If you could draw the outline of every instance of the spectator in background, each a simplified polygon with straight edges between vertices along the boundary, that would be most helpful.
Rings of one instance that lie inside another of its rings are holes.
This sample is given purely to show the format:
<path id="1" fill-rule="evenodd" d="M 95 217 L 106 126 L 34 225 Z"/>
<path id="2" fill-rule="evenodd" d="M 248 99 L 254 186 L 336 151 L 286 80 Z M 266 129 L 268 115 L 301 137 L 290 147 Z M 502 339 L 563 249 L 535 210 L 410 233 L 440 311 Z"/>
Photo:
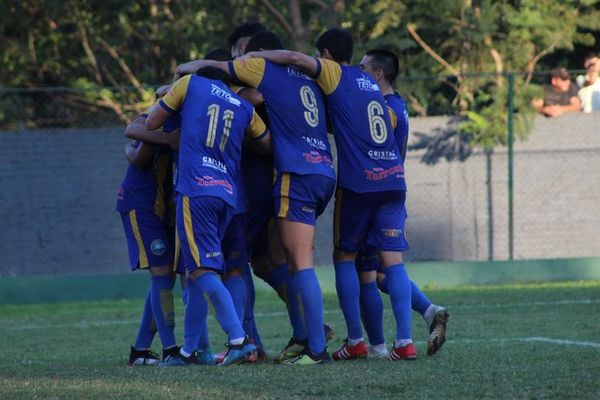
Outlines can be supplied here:
<path id="1" fill-rule="evenodd" d="M 599 77 L 600 69 L 600 60 L 597 55 L 590 53 L 584 58 L 584 67 L 586 70 L 586 80 L 583 86 L 579 91 L 578 94 L 581 104 L 581 110 L 584 112 L 589 113 L 593 111 L 600 111 L 600 81 Z"/>
<path id="2" fill-rule="evenodd" d="M 575 112 L 579 112 L 581 104 L 577 94 L 577 89 L 575 85 L 571 80 L 569 73 L 565 68 L 556 68 L 552 70 L 550 84 L 544 86 L 544 99 L 537 98 L 532 101 L 532 105 L 537 111 L 550 117 L 556 117 L 566 113 Z"/>

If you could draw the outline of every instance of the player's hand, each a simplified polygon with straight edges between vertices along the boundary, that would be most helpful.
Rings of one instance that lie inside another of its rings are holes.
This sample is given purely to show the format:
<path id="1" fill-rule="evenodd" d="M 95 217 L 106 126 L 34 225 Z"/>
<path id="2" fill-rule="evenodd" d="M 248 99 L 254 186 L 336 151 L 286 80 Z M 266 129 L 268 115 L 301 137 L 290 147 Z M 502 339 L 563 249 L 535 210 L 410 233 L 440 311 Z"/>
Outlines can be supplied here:
<path id="1" fill-rule="evenodd" d="M 156 95 L 159 99 L 160 98 L 167 94 L 170 89 L 171 89 L 172 85 L 163 85 L 156 90 Z"/>
<path id="2" fill-rule="evenodd" d="M 189 62 L 178 65 L 175 72 L 178 74 L 182 75 L 189 74 L 193 74 L 199 69 L 203 66 L 203 61 L 205 60 L 195 60 Z"/>

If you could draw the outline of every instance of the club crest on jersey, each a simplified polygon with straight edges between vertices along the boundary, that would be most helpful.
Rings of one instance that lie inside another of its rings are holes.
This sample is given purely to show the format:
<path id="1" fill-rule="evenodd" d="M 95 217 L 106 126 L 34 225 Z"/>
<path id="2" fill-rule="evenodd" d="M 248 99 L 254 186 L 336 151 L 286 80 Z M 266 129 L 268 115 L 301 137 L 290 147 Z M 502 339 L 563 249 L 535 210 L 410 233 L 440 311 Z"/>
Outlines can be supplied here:
<path id="1" fill-rule="evenodd" d="M 155 239 L 151 244 L 151 250 L 154 255 L 160 256 L 166 253 L 166 246 L 165 242 L 161 239 Z"/>
<path id="2" fill-rule="evenodd" d="M 378 85 L 377 84 L 372 82 L 364 73 L 362 77 L 356 79 L 357 84 L 359 89 L 363 91 L 369 91 L 373 92 L 378 91 L 380 90 Z"/>
<path id="3" fill-rule="evenodd" d="M 241 105 L 241 101 L 231 96 L 231 93 L 227 90 L 224 89 L 214 84 L 211 84 L 211 95 L 213 95 L 221 98 L 225 100 L 234 105 L 239 106 Z"/>

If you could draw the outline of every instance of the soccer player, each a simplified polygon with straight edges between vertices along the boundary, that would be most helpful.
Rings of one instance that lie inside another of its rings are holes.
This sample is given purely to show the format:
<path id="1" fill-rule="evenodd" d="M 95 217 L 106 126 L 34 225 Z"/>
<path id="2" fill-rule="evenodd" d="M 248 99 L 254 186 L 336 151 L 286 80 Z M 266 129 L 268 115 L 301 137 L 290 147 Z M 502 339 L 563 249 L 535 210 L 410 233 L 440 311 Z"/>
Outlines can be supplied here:
<path id="1" fill-rule="evenodd" d="M 257 22 L 244 22 L 236 27 L 233 33 L 229 36 L 228 41 L 229 45 L 231 49 L 231 57 L 234 59 L 245 54 L 246 52 L 246 47 L 251 37 L 255 34 L 262 31 L 266 31 L 266 27 L 261 24 Z M 209 57 L 205 57 L 208 59 L 213 59 Z"/>
<path id="2" fill-rule="evenodd" d="M 376 273 L 380 268 L 375 247 L 367 245 L 361 249 L 357 258 L 357 266 L 361 281 L 360 297 L 363 320 L 369 339 L 369 356 L 377 358 L 383 358 L 388 356 L 383 333 L 383 305 L 377 284 L 378 279 L 383 292 L 388 293 L 387 280 L 383 274 Z M 404 100 L 393 88 L 393 83 L 399 72 L 399 63 L 395 54 L 387 50 L 375 49 L 367 52 L 363 57 L 360 63 L 361 69 L 373 76 L 378 84 L 387 104 L 394 112 L 398 118 L 398 123 L 394 131 L 394 136 L 399 147 L 400 159 L 404 163 L 406 153 L 409 128 L 408 114 Z M 411 279 L 411 307 L 425 319 L 429 333 L 427 351 L 427 355 L 433 355 L 439 350 L 445 341 L 446 333 L 446 325 L 449 315 L 445 308 L 433 304 Z M 404 234 L 404 251 L 409 248 Z M 406 219 L 406 210 L 401 218 Z"/>
<path id="3" fill-rule="evenodd" d="M 214 66 L 226 71 L 243 84 L 258 89 L 264 96 L 269 118 L 270 128 L 273 133 L 273 149 L 277 173 L 274 191 L 277 225 L 288 263 L 278 266 L 280 270 L 291 269 L 294 278 L 288 281 L 288 293 L 297 290 L 304 315 L 304 326 L 301 315 L 290 315 L 294 331 L 292 340 L 280 355 L 279 360 L 295 364 L 316 364 L 329 361 L 323 324 L 321 290 L 313 265 L 313 245 L 316 219 L 324 210 L 333 192 L 335 185 L 335 177 L 327 135 L 324 100 L 321 91 L 314 81 L 296 68 L 274 64 L 260 58 L 226 63 L 218 63 L 202 60 L 186 64 L 177 72 L 187 72 L 186 68 L 195 68 L 206 65 Z M 262 32 L 254 36 L 263 35 L 266 43 L 270 39 L 279 42 L 268 47 L 282 47 L 280 39 L 273 33 Z M 305 327 L 306 341 L 301 337 Z M 291 302 L 295 296 L 289 296 Z"/>
<path id="4" fill-rule="evenodd" d="M 188 75 L 178 80 L 169 92 L 160 102 L 160 107 L 154 107 L 146 123 L 147 128 L 154 129 L 162 124 L 173 112 L 180 111 L 182 120 L 179 156 L 178 180 L 176 190 L 179 194 L 177 201 L 177 229 L 187 270 L 188 288 L 184 332 L 185 340 L 178 357 L 167 365 L 199 364 L 196 354 L 201 324 L 207 317 L 205 308 L 198 305 L 202 297 L 206 296 L 211 300 L 221 326 L 228 335 L 229 351 L 221 365 L 230 365 L 242 362 L 256 347 L 248 341 L 238 318 L 230 294 L 215 274 L 223 271 L 223 260 L 221 246 L 224 232 L 232 217 L 238 191 L 236 186 L 241 155 L 241 143 L 245 133 L 268 149 L 270 145 L 270 136 L 264 124 L 254 111 L 251 105 L 229 90 L 229 76 L 214 68 L 204 68 L 197 71 L 195 75 Z"/>
<path id="5" fill-rule="evenodd" d="M 314 78 L 325 94 L 331 117 L 338 153 L 338 186 L 336 193 L 334 232 L 334 260 L 338 297 L 346 322 L 348 334 L 345 344 L 332 354 L 335 360 L 367 357 L 368 350 L 363 338 L 360 314 L 359 294 L 360 288 L 355 263 L 357 252 L 366 243 L 376 246 L 388 281 L 390 296 L 396 322 L 396 338 L 390 359 L 413 359 L 417 355 L 412 341 L 410 306 L 410 283 L 402 260 L 403 240 L 402 218 L 405 198 L 404 173 L 397 144 L 392 129 L 396 121 L 393 112 L 388 113 L 385 101 L 376 82 L 358 67 L 349 65 L 352 57 L 353 43 L 350 33 L 335 27 L 322 34 L 316 44 L 321 58 L 314 58 L 298 52 L 276 51 L 249 53 L 248 57 L 263 57 L 272 62 L 295 65 Z"/>
<path id="6" fill-rule="evenodd" d="M 174 353 L 179 351 L 174 335 L 175 315 L 172 291 L 175 280 L 173 272 L 173 241 L 169 239 L 169 231 L 167 210 L 168 194 L 172 190 L 170 171 L 171 155 L 168 147 L 136 141 L 127 145 L 125 150 L 127 158 L 130 163 L 118 194 L 116 210 L 120 213 L 127 239 L 131 270 L 148 269 L 152 277 L 136 342 L 131 348 L 128 365 L 156 365 L 160 361 L 158 355 L 150 351 L 150 346 L 157 329 L 163 346 L 163 360 L 167 359 Z M 146 117 L 142 115 L 134 120 L 128 129 L 137 124 L 143 123 Z"/>

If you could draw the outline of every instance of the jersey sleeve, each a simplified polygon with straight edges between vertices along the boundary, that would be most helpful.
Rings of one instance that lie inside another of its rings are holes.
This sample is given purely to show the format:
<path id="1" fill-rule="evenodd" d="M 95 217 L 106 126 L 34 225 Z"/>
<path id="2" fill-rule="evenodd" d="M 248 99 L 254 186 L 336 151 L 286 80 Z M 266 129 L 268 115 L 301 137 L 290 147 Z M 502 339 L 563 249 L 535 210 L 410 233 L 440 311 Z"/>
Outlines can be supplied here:
<path id="1" fill-rule="evenodd" d="M 251 87 L 258 88 L 263 79 L 266 66 L 266 61 L 262 58 L 253 58 L 248 60 L 238 61 L 232 61 L 228 63 L 229 72 L 235 81 L 241 82 Z"/>
<path id="2" fill-rule="evenodd" d="M 395 112 L 391 107 L 387 106 L 388 112 L 389 113 L 392 127 L 394 129 L 397 127 L 398 123 L 398 118 Z"/>
<path id="3" fill-rule="evenodd" d="M 317 61 L 317 65 L 316 83 L 320 86 L 323 91 L 325 95 L 329 95 L 335 91 L 339 84 L 341 79 L 342 71 L 341 66 L 337 63 L 326 59 L 319 58 Z"/>
<path id="4" fill-rule="evenodd" d="M 190 80 L 192 75 L 186 75 L 175 82 L 174 84 L 165 96 L 159 101 L 159 105 L 164 109 L 169 112 L 174 112 L 180 109 L 184 101 L 186 95 Z"/>
<path id="5" fill-rule="evenodd" d="M 246 131 L 246 135 L 251 139 L 255 140 L 259 140 L 266 136 L 267 132 L 267 128 L 264 122 L 258 114 L 253 110 L 252 118 Z"/>

